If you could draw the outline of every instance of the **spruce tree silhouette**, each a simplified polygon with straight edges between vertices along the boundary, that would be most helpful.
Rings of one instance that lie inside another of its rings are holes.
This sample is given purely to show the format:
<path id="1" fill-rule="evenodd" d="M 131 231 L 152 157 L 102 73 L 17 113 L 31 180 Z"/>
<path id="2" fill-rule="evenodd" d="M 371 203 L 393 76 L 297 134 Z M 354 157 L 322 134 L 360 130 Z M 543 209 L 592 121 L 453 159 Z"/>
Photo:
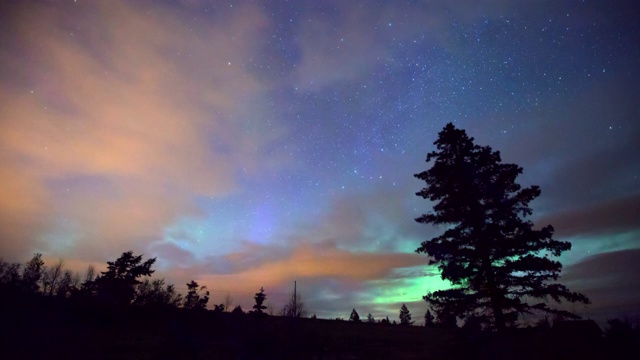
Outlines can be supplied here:
<path id="1" fill-rule="evenodd" d="M 411 317 L 412 317 L 408 309 L 405 304 L 402 304 L 399 315 L 400 323 L 400 325 L 409 326 L 407 325 L 411 325 L 415 322 L 411 321 Z"/>
<path id="2" fill-rule="evenodd" d="M 36 253 L 31 260 L 26 263 L 22 274 L 21 284 L 24 291 L 28 293 L 35 294 L 39 291 L 39 284 L 42 277 L 45 269 L 44 262 L 42 259 L 42 254 Z"/>
<path id="3" fill-rule="evenodd" d="M 183 306 L 185 309 L 196 310 L 205 310 L 209 299 L 209 292 L 206 288 L 206 286 L 200 286 L 196 281 L 192 280 L 191 282 L 187 283 L 188 292 L 184 300 Z"/>
<path id="4" fill-rule="evenodd" d="M 371 313 L 368 313 L 367 318 L 367 323 L 375 323 L 375 320 Z"/>
<path id="5" fill-rule="evenodd" d="M 267 314 L 262 311 L 268 308 L 267 307 L 263 305 L 263 304 L 266 299 L 266 293 L 265 295 L 264 290 L 261 286 L 260 291 L 254 295 L 255 305 L 253 306 L 254 312 L 255 314 L 260 315 L 265 315 Z"/>
<path id="6" fill-rule="evenodd" d="M 137 286 L 135 297 L 133 301 L 133 305 L 147 308 L 160 309 L 175 308 L 179 307 L 182 302 L 182 296 L 176 292 L 174 284 L 165 284 L 164 279 L 152 279 L 154 280 L 145 279 L 142 283 Z"/>
<path id="7" fill-rule="evenodd" d="M 244 315 L 244 312 L 241 306 L 239 305 L 238 304 L 231 312 L 231 314 L 234 316 L 240 316 Z"/>
<path id="8" fill-rule="evenodd" d="M 533 229 L 533 222 L 522 219 L 532 213 L 529 203 L 541 194 L 538 185 L 522 189 L 515 181 L 517 176 L 522 173 L 522 168 L 514 164 L 503 164 L 499 153 L 488 146 L 480 147 L 462 130 L 449 123 L 444 127 L 435 143 L 437 150 L 428 153 L 426 161 L 433 162 L 432 168 L 414 176 L 426 182 L 426 187 L 415 194 L 435 203 L 433 211 L 416 219 L 420 223 L 446 226 L 444 233 L 423 243 L 415 252 L 426 253 L 432 257 L 429 264 L 437 264 L 442 278 L 451 282 L 454 288 L 428 293 L 424 298 L 441 317 L 440 312 L 463 318 L 472 315 L 491 322 L 500 331 L 517 318 L 518 314 L 535 311 L 551 312 L 574 318 L 578 317 L 571 312 L 553 309 L 547 305 L 547 300 L 589 303 L 588 298 L 579 293 L 571 292 L 563 285 L 556 282 L 562 266 L 558 261 L 551 260 L 548 256 L 558 256 L 572 247 L 570 243 L 552 239 L 553 227 L 549 225 L 538 230 Z"/>
<path id="9" fill-rule="evenodd" d="M 361 322 L 359 315 L 355 309 L 353 309 L 350 315 L 349 321 L 356 322 Z"/>
<path id="10" fill-rule="evenodd" d="M 128 251 L 123 253 L 115 262 L 107 262 L 108 266 L 107 271 L 101 272 L 101 275 L 95 279 L 95 287 L 99 299 L 109 304 L 121 306 L 130 304 L 134 298 L 137 284 L 138 286 L 141 282 L 137 279 L 143 276 L 149 276 L 155 271 L 150 268 L 155 263 L 156 259 L 152 258 L 142 262 L 142 255 L 134 256 L 132 251 Z"/>
<path id="11" fill-rule="evenodd" d="M 432 327 L 435 325 L 435 321 L 434 317 L 431 313 L 430 310 L 427 310 L 424 317 L 424 326 L 427 327 Z"/>

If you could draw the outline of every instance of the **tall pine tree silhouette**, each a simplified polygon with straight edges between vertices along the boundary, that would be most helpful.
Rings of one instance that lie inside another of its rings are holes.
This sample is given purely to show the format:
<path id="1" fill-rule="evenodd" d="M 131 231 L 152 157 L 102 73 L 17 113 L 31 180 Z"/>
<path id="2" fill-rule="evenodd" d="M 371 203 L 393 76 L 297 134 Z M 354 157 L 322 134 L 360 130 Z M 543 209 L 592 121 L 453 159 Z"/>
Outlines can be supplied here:
<path id="1" fill-rule="evenodd" d="M 502 164 L 500 154 L 487 146 L 480 147 L 462 130 L 449 123 L 440 133 L 435 143 L 437 150 L 428 153 L 426 161 L 434 163 L 430 169 L 414 176 L 427 184 L 417 195 L 434 202 L 433 211 L 415 219 L 419 223 L 443 225 L 446 230 L 440 235 L 422 243 L 416 252 L 431 255 L 430 264 L 437 264 L 442 278 L 451 282 L 455 287 L 427 294 L 424 298 L 439 314 L 451 314 L 463 318 L 470 316 L 479 317 L 494 324 L 499 331 L 517 319 L 519 313 L 541 311 L 555 313 L 570 317 L 578 317 L 567 311 L 550 308 L 545 300 L 549 298 L 558 302 L 563 299 L 572 302 L 589 303 L 588 297 L 571 291 L 557 281 L 562 265 L 550 258 L 570 249 L 571 243 L 552 239 L 553 227 L 549 225 L 538 230 L 533 229 L 533 222 L 523 219 L 532 213 L 529 203 L 541 194 L 538 186 L 523 188 L 515 182 L 517 176 L 522 173 L 522 168 L 514 164 Z"/>

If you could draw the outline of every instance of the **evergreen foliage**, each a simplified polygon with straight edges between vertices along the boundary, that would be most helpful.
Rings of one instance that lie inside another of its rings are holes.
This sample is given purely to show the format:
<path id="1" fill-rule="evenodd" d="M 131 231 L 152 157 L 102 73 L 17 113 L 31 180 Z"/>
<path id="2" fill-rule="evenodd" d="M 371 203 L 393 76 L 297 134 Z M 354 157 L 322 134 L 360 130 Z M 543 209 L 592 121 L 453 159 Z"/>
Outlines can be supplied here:
<path id="1" fill-rule="evenodd" d="M 263 304 L 266 299 L 266 293 L 265 295 L 264 290 L 261 286 L 260 291 L 261 292 L 256 293 L 254 297 L 255 301 L 255 306 L 254 304 L 253 308 L 257 314 L 264 314 L 266 315 L 263 310 L 267 309 L 267 307 L 263 305 Z"/>
<path id="2" fill-rule="evenodd" d="M 361 322 L 359 315 L 355 309 L 353 309 L 350 315 L 349 321 L 356 322 Z"/>
<path id="3" fill-rule="evenodd" d="M 40 289 L 39 284 L 45 270 L 44 263 L 41 253 L 36 253 L 31 260 L 26 263 L 22 274 L 21 284 L 25 292 L 33 294 L 37 293 Z"/>
<path id="4" fill-rule="evenodd" d="M 0 260 L 0 285 L 8 290 L 16 290 L 19 286 L 21 282 L 21 274 L 20 272 L 21 264 L 17 263 L 8 263 Z"/>
<path id="5" fill-rule="evenodd" d="M 404 303 L 401 307 L 399 314 L 400 324 L 406 326 L 411 325 L 415 322 L 411 321 L 411 317 L 412 317 L 408 309 Z"/>
<path id="6" fill-rule="evenodd" d="M 184 300 L 183 308 L 193 310 L 205 310 L 207 306 L 209 299 L 209 292 L 206 288 L 206 286 L 201 286 L 195 281 L 193 280 L 185 285 L 187 285 L 188 292 Z"/>
<path id="7" fill-rule="evenodd" d="M 95 280 L 95 286 L 99 299 L 108 303 L 121 306 L 130 304 L 135 297 L 136 287 L 142 282 L 137 279 L 143 276 L 149 276 L 155 271 L 150 269 L 157 259 L 151 258 L 142 263 L 142 255 L 134 256 L 132 251 L 128 251 L 123 253 L 115 262 L 107 262 L 108 266 L 106 271 L 102 272 Z"/>
<path id="8" fill-rule="evenodd" d="M 367 316 L 367 323 L 375 323 L 375 320 L 371 313 L 370 312 Z"/>
<path id="9" fill-rule="evenodd" d="M 529 203 L 541 194 L 538 186 L 523 188 L 514 181 L 523 169 L 517 165 L 501 163 L 500 153 L 487 146 L 480 147 L 462 130 L 449 123 L 440 133 L 435 143 L 437 150 L 428 153 L 426 161 L 433 162 L 432 168 L 414 176 L 426 182 L 426 187 L 415 194 L 434 203 L 433 212 L 421 216 L 415 220 L 420 223 L 446 226 L 446 230 L 440 235 L 422 243 L 416 251 L 431 256 L 430 264 L 437 264 L 442 278 L 451 282 L 453 288 L 427 294 L 424 298 L 436 311 L 440 323 L 451 324 L 452 318 L 474 316 L 493 323 L 499 331 L 517 319 L 518 314 L 539 311 L 557 313 L 570 317 L 578 317 L 570 312 L 549 308 L 547 300 L 590 303 L 584 295 L 569 291 L 564 285 L 557 283 L 562 264 L 550 258 L 570 249 L 571 243 L 552 239 L 553 227 L 549 225 L 538 230 L 534 229 L 532 221 L 522 219 L 532 213 Z"/>
<path id="10" fill-rule="evenodd" d="M 231 314 L 234 316 L 239 316 L 244 315 L 244 312 L 241 306 L 239 305 L 238 304 L 231 312 Z"/>
<path id="11" fill-rule="evenodd" d="M 427 327 L 433 327 L 435 324 L 435 319 L 433 315 L 430 311 L 431 310 L 427 310 L 424 317 L 424 326 Z"/>
<path id="12" fill-rule="evenodd" d="M 165 285 L 164 279 L 155 279 L 151 281 L 146 279 L 138 285 L 135 298 L 132 305 L 153 308 L 178 308 L 182 302 L 182 296 L 175 291 L 174 285 L 168 284 Z"/>

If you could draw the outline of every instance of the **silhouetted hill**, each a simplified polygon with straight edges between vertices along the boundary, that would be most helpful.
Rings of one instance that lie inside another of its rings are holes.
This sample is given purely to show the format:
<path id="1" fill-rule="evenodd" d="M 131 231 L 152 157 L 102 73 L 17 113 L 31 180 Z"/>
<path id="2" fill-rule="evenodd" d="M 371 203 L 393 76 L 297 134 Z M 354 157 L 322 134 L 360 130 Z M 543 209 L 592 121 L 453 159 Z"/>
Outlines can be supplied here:
<path id="1" fill-rule="evenodd" d="M 4 306 L 0 311 L 4 326 L 0 358 L 6 359 L 220 359 L 515 359 L 559 359 L 574 358 L 587 359 L 614 358 L 608 355 L 625 353 L 620 351 L 610 352 L 601 338 L 577 339 L 567 342 L 551 330 L 534 329 L 516 330 L 500 335 L 484 332 L 470 332 L 463 329 L 444 329 L 410 326 L 388 325 L 317 319 L 297 319 L 268 316 L 260 317 L 210 311 L 190 311 L 182 309 L 160 310 L 154 309 L 102 307 L 86 304 L 79 306 L 70 302 L 38 297 L 25 297 L 16 302 L 3 301 Z"/>

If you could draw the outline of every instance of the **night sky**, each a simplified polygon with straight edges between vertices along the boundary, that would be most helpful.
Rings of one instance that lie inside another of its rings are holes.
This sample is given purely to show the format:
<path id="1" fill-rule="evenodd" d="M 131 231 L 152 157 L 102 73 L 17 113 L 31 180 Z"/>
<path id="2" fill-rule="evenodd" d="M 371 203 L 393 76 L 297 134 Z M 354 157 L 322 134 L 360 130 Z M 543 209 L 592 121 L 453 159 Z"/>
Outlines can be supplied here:
<path id="1" fill-rule="evenodd" d="M 444 124 L 452 122 L 477 140 L 501 152 L 503 161 L 523 166 L 522 186 L 539 185 L 543 194 L 532 203 L 534 224 L 555 226 L 557 239 L 570 241 L 574 248 L 562 256 L 564 284 L 592 298 L 592 306 L 569 306 L 575 313 L 599 320 L 640 314 L 640 3 L 633 1 L 249 1 L 81 1 L 1 2 L 0 16 L 0 255 L 7 261 L 27 261 L 34 252 L 41 252 L 49 264 L 61 257 L 68 268 L 83 271 L 89 263 L 101 268 L 127 250 L 157 258 L 156 274 L 185 292 L 185 283 L 193 278 L 213 291 L 211 303 L 220 303 L 228 291 L 245 310 L 253 304 L 252 294 L 265 287 L 268 305 L 280 310 L 295 280 L 311 315 L 347 318 L 353 307 L 363 316 L 396 318 L 403 302 L 420 322 L 427 307 L 421 295 L 447 285 L 416 247 L 444 230 L 416 223 L 413 219 L 431 210 L 431 203 L 414 195 L 425 185 L 412 175 L 430 167 L 425 159 Z"/>

